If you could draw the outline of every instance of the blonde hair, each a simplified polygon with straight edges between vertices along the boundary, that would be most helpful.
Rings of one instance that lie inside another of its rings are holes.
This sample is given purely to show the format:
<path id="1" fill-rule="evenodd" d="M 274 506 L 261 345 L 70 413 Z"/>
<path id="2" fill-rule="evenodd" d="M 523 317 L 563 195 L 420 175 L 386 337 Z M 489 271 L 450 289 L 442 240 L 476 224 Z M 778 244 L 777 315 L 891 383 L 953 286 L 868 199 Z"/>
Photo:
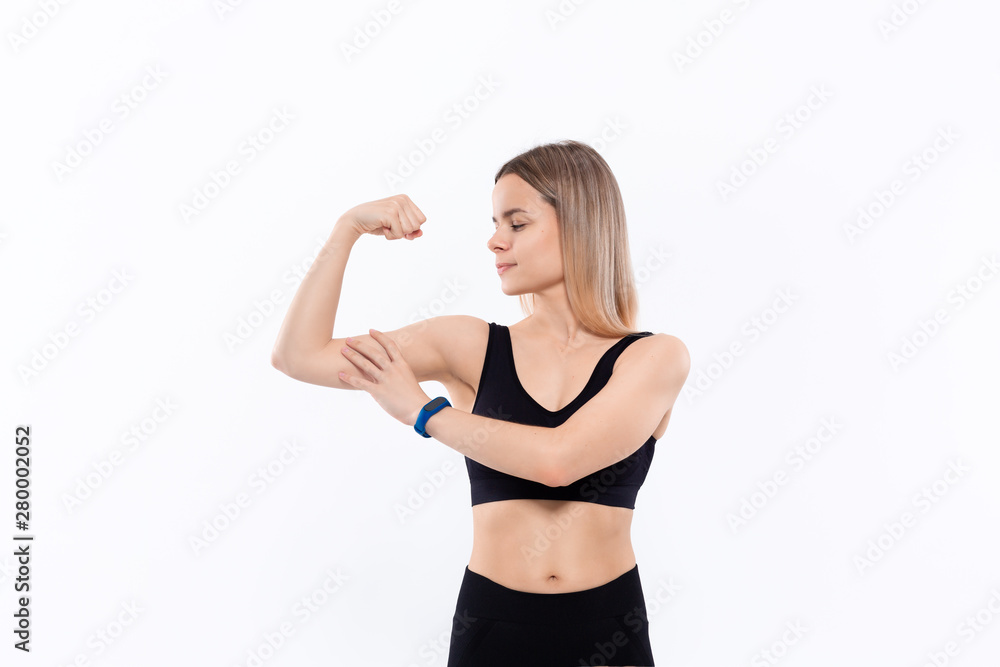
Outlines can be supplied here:
<path id="1" fill-rule="evenodd" d="M 510 159 L 496 172 L 495 183 L 505 174 L 516 174 L 541 194 L 544 200 L 556 209 L 569 306 L 585 329 L 598 336 L 620 338 L 639 331 L 634 328 L 638 313 L 638 301 L 631 261 L 623 202 L 617 181 L 605 160 L 589 145 L 573 140 L 537 146 Z M 532 313 L 534 294 L 519 295 L 522 312 L 526 317 Z"/>

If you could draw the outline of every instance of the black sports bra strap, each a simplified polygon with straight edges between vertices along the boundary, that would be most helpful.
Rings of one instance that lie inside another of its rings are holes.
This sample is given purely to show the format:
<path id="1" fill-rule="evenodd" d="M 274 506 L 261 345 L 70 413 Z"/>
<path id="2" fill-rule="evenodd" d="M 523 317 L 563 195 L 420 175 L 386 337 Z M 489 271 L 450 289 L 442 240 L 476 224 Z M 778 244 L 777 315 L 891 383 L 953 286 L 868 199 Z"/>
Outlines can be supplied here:
<path id="1" fill-rule="evenodd" d="M 613 366 L 617 359 L 624 350 L 626 348 L 638 339 L 653 334 L 650 332 L 641 332 L 633 334 L 629 334 L 615 343 L 606 353 L 599 362 L 602 363 L 609 363 Z"/>

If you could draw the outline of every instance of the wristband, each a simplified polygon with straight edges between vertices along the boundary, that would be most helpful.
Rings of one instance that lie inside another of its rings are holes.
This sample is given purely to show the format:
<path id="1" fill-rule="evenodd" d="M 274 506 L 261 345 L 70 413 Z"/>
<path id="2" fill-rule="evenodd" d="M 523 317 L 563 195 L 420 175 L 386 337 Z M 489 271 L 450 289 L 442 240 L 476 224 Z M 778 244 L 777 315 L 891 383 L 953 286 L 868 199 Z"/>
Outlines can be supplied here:
<path id="1" fill-rule="evenodd" d="M 419 412 L 414 426 L 414 430 L 425 438 L 431 437 L 424 429 L 427 421 L 430 417 L 445 407 L 451 407 L 450 402 L 444 396 L 440 396 L 426 403 Z"/>

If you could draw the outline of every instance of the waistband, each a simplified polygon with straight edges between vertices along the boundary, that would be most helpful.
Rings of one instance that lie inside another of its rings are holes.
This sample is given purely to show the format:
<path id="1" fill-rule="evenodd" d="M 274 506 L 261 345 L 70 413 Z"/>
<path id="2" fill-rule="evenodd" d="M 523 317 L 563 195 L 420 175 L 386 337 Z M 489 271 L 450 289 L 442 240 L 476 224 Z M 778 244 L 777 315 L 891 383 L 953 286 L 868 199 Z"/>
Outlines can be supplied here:
<path id="1" fill-rule="evenodd" d="M 596 587 L 579 591 L 556 593 L 534 593 L 510 589 L 466 567 L 456 606 L 456 615 L 460 617 L 465 614 L 479 618 L 488 618 L 509 622 L 538 624 L 571 622 L 583 622 L 615 616 L 621 616 L 632 612 L 645 614 L 645 606 L 637 563 L 633 568 L 611 581 Z"/>

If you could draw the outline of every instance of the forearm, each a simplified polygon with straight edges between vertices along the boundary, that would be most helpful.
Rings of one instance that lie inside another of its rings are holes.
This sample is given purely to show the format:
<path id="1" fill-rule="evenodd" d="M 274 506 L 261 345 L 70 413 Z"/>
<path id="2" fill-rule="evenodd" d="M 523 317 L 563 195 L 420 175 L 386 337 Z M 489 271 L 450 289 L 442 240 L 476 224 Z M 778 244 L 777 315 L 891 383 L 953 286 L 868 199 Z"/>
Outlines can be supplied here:
<path id="1" fill-rule="evenodd" d="M 333 230 L 307 272 L 293 297 L 280 328 L 272 353 L 272 358 L 288 362 L 296 358 L 301 358 L 319 350 L 331 340 L 345 272 L 351 249 L 360 236 L 341 218 L 335 225 Z"/>
<path id="2" fill-rule="evenodd" d="M 558 485 L 553 481 L 559 477 L 556 467 L 559 432 L 557 428 L 537 427 L 470 414 L 452 407 L 446 406 L 430 417 L 424 428 L 426 433 L 443 444 L 476 461 L 495 470 L 550 486 Z"/>

